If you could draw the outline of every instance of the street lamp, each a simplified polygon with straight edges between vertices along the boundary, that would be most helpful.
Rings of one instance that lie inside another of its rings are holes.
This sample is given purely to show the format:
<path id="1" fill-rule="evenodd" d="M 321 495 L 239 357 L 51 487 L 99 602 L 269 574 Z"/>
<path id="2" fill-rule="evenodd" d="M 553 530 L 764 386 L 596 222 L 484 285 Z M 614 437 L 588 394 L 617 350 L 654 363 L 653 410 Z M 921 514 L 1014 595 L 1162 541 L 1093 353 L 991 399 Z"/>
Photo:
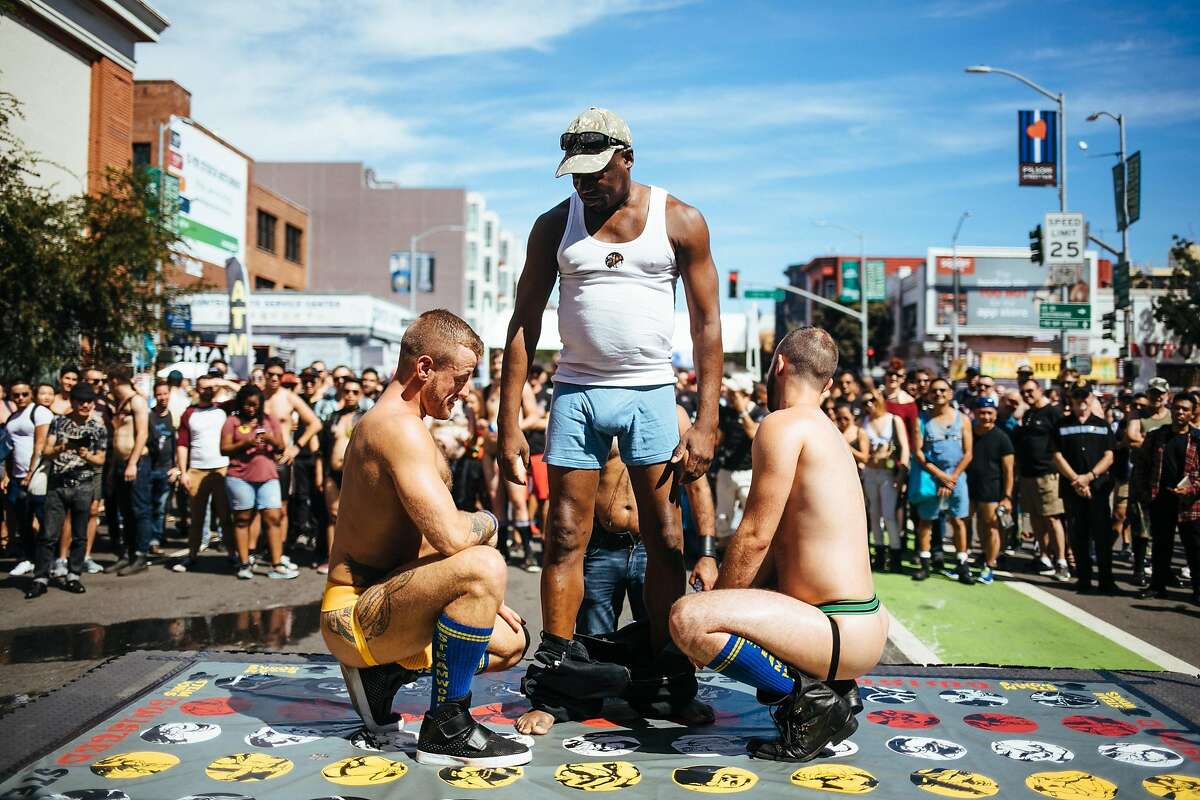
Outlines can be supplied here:
<path id="1" fill-rule="evenodd" d="M 862 232 L 850 227 L 822 220 L 814 220 L 813 224 L 818 227 L 829 227 L 845 231 L 857 237 L 860 245 L 859 278 L 860 307 L 861 319 L 861 353 L 860 362 L 862 376 L 866 376 L 869 367 L 868 348 L 868 316 L 865 253 L 865 238 Z"/>
<path id="2" fill-rule="evenodd" d="M 957 258 L 957 243 L 961 229 L 965 221 L 972 215 L 969 210 L 963 212 L 958 221 L 952 239 L 952 254 L 953 288 L 954 296 L 952 312 L 952 344 L 953 358 L 955 363 L 959 357 L 960 348 L 959 331 L 959 306 L 961 294 L 960 277 L 961 272 Z"/>
<path id="3" fill-rule="evenodd" d="M 454 224 L 447 224 L 432 227 L 410 237 L 409 259 L 410 277 L 410 310 L 414 317 L 416 316 L 416 298 L 418 289 L 417 280 L 417 270 L 415 258 L 416 248 L 419 241 L 428 236 L 439 232 L 464 231 L 465 226 Z"/>
<path id="4" fill-rule="evenodd" d="M 1129 240 L 1128 236 L 1129 220 L 1128 195 L 1128 181 L 1126 171 L 1126 139 L 1125 118 L 1123 114 L 1115 114 L 1105 111 L 1098 111 L 1091 114 L 1086 118 L 1088 122 L 1093 122 L 1105 116 L 1115 121 L 1119 129 L 1119 149 L 1118 153 L 1122 178 L 1121 215 L 1124 223 L 1121 227 L 1121 250 L 1120 261 L 1125 264 L 1125 269 L 1129 271 Z M 1124 322 L 1124 346 L 1122 350 L 1127 349 L 1131 331 L 1130 324 L 1131 310 L 1126 307 Z"/>
<path id="5" fill-rule="evenodd" d="M 1056 94 L 1035 83 L 1024 76 L 1010 70 L 983 65 L 967 66 L 964 70 L 969 73 L 984 74 L 999 74 L 1011 77 L 1025 84 L 1039 93 L 1057 103 L 1059 120 L 1058 125 L 1057 148 L 1059 164 L 1059 194 L 1060 212 L 1065 212 L 1067 205 L 1067 170 L 1065 140 L 1066 132 L 1065 107 L 1065 95 L 1061 92 Z"/>

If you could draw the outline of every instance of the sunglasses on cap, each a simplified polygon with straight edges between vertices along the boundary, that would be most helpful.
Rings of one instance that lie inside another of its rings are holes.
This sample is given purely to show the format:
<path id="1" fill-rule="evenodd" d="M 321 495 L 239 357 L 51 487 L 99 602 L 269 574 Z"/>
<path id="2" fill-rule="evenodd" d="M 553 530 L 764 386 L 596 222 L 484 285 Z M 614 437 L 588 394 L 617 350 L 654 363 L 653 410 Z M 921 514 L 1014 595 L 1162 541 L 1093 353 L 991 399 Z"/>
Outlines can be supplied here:
<path id="1" fill-rule="evenodd" d="M 599 132 L 589 131 L 574 133 L 565 133 L 560 136 L 560 148 L 565 151 L 586 150 L 602 150 L 611 147 L 629 147 L 628 143 Z"/>

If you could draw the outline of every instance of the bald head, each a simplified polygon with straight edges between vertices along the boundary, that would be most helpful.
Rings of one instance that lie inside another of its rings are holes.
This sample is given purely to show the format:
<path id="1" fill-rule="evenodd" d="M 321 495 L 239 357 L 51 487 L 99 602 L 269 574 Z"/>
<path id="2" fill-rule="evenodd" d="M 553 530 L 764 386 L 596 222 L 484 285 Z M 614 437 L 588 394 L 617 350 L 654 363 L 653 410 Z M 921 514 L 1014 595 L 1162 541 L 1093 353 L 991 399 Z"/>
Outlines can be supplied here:
<path id="1" fill-rule="evenodd" d="M 821 328 L 810 326 L 794 329 L 784 336 L 774 352 L 785 361 L 788 369 L 798 377 L 818 390 L 822 390 L 832 377 L 837 367 L 838 359 L 837 347 L 828 332 Z"/>
<path id="2" fill-rule="evenodd" d="M 457 355 L 459 346 L 474 352 L 477 360 L 483 354 L 482 340 L 466 322 L 454 314 L 444 309 L 436 309 L 421 314 L 406 330 L 401 343 L 401 351 L 398 364 L 398 374 L 406 374 L 421 356 L 429 356 L 435 368 L 447 366 Z"/>

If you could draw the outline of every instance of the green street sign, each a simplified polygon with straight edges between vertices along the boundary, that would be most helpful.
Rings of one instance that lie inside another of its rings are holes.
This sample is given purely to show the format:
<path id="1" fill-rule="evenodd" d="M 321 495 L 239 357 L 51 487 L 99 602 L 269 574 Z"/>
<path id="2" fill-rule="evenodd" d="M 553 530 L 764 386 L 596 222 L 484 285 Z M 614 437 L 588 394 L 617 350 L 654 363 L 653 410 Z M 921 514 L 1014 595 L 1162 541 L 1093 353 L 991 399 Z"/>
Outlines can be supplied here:
<path id="1" fill-rule="evenodd" d="M 842 289 L 838 299 L 844 303 L 859 302 L 860 297 L 859 292 L 860 280 L 858 259 L 841 261 L 842 283 Z M 866 260 L 867 272 L 867 301 L 881 301 L 886 299 L 886 277 L 885 262 L 881 260 Z"/>
<path id="2" fill-rule="evenodd" d="M 1130 270 L 1128 262 L 1118 262 L 1113 267 L 1114 306 L 1117 311 L 1131 307 L 1130 294 Z"/>
<path id="3" fill-rule="evenodd" d="M 743 292 L 743 299 L 764 299 L 776 301 L 780 301 L 784 300 L 786 292 L 780 289 L 748 289 Z"/>
<path id="4" fill-rule="evenodd" d="M 1042 303 L 1039 307 L 1039 327 L 1050 329 L 1087 329 L 1091 327 L 1091 305 L 1086 303 Z"/>

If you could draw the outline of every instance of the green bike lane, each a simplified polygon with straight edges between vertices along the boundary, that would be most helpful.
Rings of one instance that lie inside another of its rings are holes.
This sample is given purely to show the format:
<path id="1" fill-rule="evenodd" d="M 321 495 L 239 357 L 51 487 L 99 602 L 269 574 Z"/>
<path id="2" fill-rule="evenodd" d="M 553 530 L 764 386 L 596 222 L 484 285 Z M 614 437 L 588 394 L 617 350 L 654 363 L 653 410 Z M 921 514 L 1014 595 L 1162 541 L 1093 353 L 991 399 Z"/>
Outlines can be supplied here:
<path id="1" fill-rule="evenodd" d="M 895 618 L 943 663 L 979 663 L 996 665 L 1160 670 L 1164 668 L 1086 625 L 1059 612 L 999 579 L 990 585 L 965 586 L 936 574 L 926 582 L 914 582 L 908 575 L 875 574 L 877 594 Z"/>

